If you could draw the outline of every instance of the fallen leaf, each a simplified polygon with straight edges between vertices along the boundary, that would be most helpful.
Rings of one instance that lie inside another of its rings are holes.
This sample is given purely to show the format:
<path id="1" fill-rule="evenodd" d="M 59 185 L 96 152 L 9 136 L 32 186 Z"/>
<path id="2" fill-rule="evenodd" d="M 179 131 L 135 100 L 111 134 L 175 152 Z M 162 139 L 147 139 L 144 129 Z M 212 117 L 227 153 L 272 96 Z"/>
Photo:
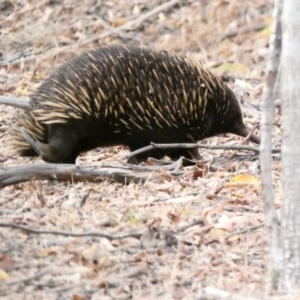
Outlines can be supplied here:
<path id="1" fill-rule="evenodd" d="M 226 183 L 225 184 L 226 187 L 244 187 L 248 186 L 259 187 L 260 185 L 260 180 L 254 176 L 249 174 L 240 174 L 233 177 L 232 177 L 230 181 Z"/>
<path id="2" fill-rule="evenodd" d="M 10 280 L 10 278 L 9 274 L 4 271 L 5 270 L 0 269 L 0 281 L 6 281 Z"/>
<path id="3" fill-rule="evenodd" d="M 9 269 L 16 264 L 16 261 L 10 258 L 7 254 L 3 254 L 0 258 L 0 269 L 7 271 Z"/>
<path id="4" fill-rule="evenodd" d="M 47 248 L 43 249 L 40 253 L 40 255 L 46 257 L 50 255 L 56 254 L 56 251 L 49 247 L 50 248 Z"/>
<path id="5" fill-rule="evenodd" d="M 214 223 L 212 216 L 212 214 L 214 214 L 219 215 L 221 211 L 223 211 L 225 205 L 228 203 L 229 199 L 230 198 L 226 198 L 226 199 L 221 201 L 217 206 L 208 208 L 209 209 L 204 210 L 204 212 L 202 216 L 203 220 L 203 221 L 205 224 L 206 225 L 213 225 Z"/>

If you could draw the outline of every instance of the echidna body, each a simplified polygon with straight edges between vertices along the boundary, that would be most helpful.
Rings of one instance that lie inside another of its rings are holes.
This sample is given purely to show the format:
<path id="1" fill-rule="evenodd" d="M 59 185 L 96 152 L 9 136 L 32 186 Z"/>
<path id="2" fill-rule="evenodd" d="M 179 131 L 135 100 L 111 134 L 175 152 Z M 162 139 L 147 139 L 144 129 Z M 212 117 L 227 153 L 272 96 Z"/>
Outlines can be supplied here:
<path id="1" fill-rule="evenodd" d="M 38 155 L 47 162 L 64 163 L 74 163 L 80 153 L 98 147 L 118 145 L 122 144 L 128 146 L 132 152 L 153 142 L 158 143 L 186 143 L 195 142 L 222 133 L 233 133 L 245 137 L 249 132 L 243 122 L 240 106 L 233 92 L 204 66 L 191 58 L 176 55 L 166 51 L 156 52 L 149 49 L 111 45 L 87 52 L 70 60 L 48 77 L 32 96 L 29 109 L 24 112 L 13 131 L 11 144 L 21 156 L 31 156 Z M 139 155 L 135 159 L 140 162 L 149 156 L 159 158 L 167 154 L 174 159 L 182 156 L 200 158 L 196 149 L 178 149 L 162 150 L 156 149 Z M 259 144 L 259 138 L 253 134 L 250 139 Z"/>

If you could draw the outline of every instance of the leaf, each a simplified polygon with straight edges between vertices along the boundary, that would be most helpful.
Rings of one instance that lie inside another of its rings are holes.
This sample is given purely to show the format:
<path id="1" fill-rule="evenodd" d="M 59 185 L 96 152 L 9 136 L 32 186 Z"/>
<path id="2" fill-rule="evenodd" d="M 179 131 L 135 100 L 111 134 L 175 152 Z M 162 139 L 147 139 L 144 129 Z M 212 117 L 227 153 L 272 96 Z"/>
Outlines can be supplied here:
<path id="1" fill-rule="evenodd" d="M 18 87 L 17 89 L 16 87 L 15 93 L 19 95 L 26 95 L 30 92 L 29 91 L 27 87 Z"/>
<path id="2" fill-rule="evenodd" d="M 206 225 L 213 225 L 214 223 L 214 221 L 211 215 L 214 213 L 217 215 L 219 215 L 223 210 L 224 206 L 228 203 L 229 199 L 230 198 L 227 198 L 222 201 L 216 206 L 211 208 L 211 207 L 205 210 L 204 211 L 203 216 L 202 214 L 203 221 L 205 224 Z"/>
<path id="3" fill-rule="evenodd" d="M 265 18 L 265 21 L 267 25 L 264 29 L 260 31 L 260 35 L 264 37 L 269 37 L 271 33 L 273 21 L 273 17 L 271 16 L 269 16 Z"/>
<path id="4" fill-rule="evenodd" d="M 214 228 L 210 230 L 209 235 L 213 237 L 218 237 L 223 236 L 228 233 L 227 232 L 227 231 L 222 229 L 216 228 Z"/>
<path id="5" fill-rule="evenodd" d="M 236 63 L 228 62 L 226 62 L 213 69 L 217 72 L 221 72 L 219 73 L 226 72 L 230 72 L 235 71 L 245 73 L 248 69 L 245 65 Z"/>
<path id="6" fill-rule="evenodd" d="M 40 81 L 44 78 L 38 74 L 34 74 L 34 75 L 29 73 L 25 73 L 24 75 L 23 73 L 23 77 L 27 79 L 36 81 Z"/>
<path id="7" fill-rule="evenodd" d="M 225 184 L 226 187 L 245 187 L 249 186 L 256 187 L 256 188 L 260 186 L 260 180 L 254 176 L 249 174 L 242 174 L 232 177 L 230 181 L 226 183 Z"/>
<path id="8" fill-rule="evenodd" d="M 40 252 L 40 255 L 45 257 L 51 255 L 56 254 L 56 251 L 49 247 L 44 249 Z"/>
<path id="9" fill-rule="evenodd" d="M 215 225 L 215 229 L 220 229 L 227 232 L 227 231 L 231 231 L 233 228 L 232 222 L 228 216 L 224 215 L 222 215 L 218 221 L 217 225 L 216 223 Z"/>
<path id="10" fill-rule="evenodd" d="M 4 270 L 0 269 L 0 281 L 6 281 L 10 280 L 10 275 L 9 277 L 8 272 L 7 274 Z"/>
<path id="11" fill-rule="evenodd" d="M 84 296 L 76 294 L 74 294 L 72 298 L 74 300 L 85 300 L 86 298 Z"/>
<path id="12" fill-rule="evenodd" d="M 264 28 L 264 29 L 260 31 L 260 35 L 264 37 L 269 37 L 271 33 L 272 27 L 273 26 L 269 25 L 268 26 Z"/>
<path id="13" fill-rule="evenodd" d="M 3 254 L 1 258 L 0 256 L 0 269 L 4 270 L 5 271 L 9 270 L 12 267 L 16 264 L 16 261 L 10 258 L 7 254 Z"/>

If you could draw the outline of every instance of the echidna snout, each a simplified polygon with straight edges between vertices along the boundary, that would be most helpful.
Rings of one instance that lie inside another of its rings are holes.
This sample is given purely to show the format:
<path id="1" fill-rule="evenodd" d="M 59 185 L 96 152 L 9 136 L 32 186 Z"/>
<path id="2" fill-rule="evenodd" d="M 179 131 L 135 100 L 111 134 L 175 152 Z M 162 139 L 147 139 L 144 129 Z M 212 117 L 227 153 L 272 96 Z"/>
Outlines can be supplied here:
<path id="1" fill-rule="evenodd" d="M 246 137 L 249 133 L 250 132 L 248 128 L 247 128 L 242 120 L 238 120 L 240 121 L 236 121 L 233 125 L 232 128 L 233 129 L 229 132 L 235 134 L 239 136 Z M 260 139 L 257 135 L 253 134 L 252 133 L 248 139 L 256 144 L 260 144 L 261 140 Z"/>
<path id="2" fill-rule="evenodd" d="M 218 130 L 222 130 L 224 134 L 225 133 L 230 133 L 235 134 L 239 136 L 245 137 L 249 134 L 249 130 L 244 123 L 241 109 L 239 105 L 236 105 L 238 102 L 234 93 L 228 87 L 227 89 L 227 95 L 229 106 L 229 108 L 223 116 L 224 117 L 223 121 L 223 125 L 218 128 Z M 260 144 L 260 138 L 254 134 L 250 134 L 249 140 L 257 144 Z"/>

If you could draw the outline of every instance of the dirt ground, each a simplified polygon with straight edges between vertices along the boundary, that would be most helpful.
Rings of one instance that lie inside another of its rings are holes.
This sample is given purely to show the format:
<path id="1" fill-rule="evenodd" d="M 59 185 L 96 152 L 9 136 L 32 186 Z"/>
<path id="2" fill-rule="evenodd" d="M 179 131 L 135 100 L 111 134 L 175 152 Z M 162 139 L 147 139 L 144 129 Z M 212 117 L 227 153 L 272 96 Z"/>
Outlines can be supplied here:
<path id="1" fill-rule="evenodd" d="M 108 179 L 101 183 L 45 181 L 31 181 L 4 187 L 0 192 L 0 299 L 233 299 L 300 299 L 293 295 L 268 295 L 267 271 L 268 257 L 267 232 L 264 226 L 263 202 L 260 191 L 260 176 L 258 156 L 250 152 L 235 152 L 231 150 L 210 150 L 201 149 L 200 153 L 207 162 L 183 168 L 176 174 L 157 168 L 158 178 L 124 185 Z M 250 129 L 259 124 L 264 72 L 268 56 L 268 46 L 273 5 L 271 0 L 236 1 L 232 0 L 181 0 L 179 4 L 174 1 L 110 0 L 47 0 L 0 1 L 0 95 L 17 98 L 27 98 L 55 68 L 68 59 L 89 49 L 110 43 L 147 46 L 156 49 L 165 49 L 191 56 L 204 62 L 218 75 L 230 79 L 228 83 L 241 101 L 245 122 Z M 0 171 L 2 166 L 22 166 L 32 163 L 41 163 L 41 159 L 23 158 L 13 156 L 7 145 L 8 131 L 21 109 L 0 105 Z M 98 149 L 81 155 L 77 162 L 79 165 L 100 166 L 108 162 L 119 161 L 128 151 L 124 146 Z M 201 141 L 212 145 L 241 145 L 243 138 L 228 134 Z M 275 201 L 280 208 L 280 161 L 274 159 L 273 170 Z M 274 148 L 280 141 L 280 117 L 277 110 L 274 128 Z M 217 171 L 210 171 L 210 165 L 218 166 Z"/>

